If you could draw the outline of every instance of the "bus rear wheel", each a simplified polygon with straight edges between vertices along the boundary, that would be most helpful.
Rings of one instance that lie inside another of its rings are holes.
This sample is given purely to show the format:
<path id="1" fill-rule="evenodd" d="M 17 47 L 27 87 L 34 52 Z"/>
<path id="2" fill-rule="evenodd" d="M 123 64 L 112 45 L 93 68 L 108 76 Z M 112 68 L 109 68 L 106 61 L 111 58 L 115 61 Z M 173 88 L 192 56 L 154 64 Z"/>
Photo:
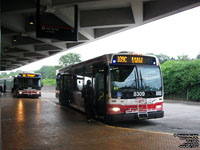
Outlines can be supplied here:
<path id="1" fill-rule="evenodd" d="M 60 97 L 59 98 L 59 103 L 63 106 L 67 106 L 67 104 L 68 104 L 64 98 Z"/>
<path id="2" fill-rule="evenodd" d="M 13 92 L 15 98 L 18 98 L 19 96 L 18 92 L 16 91 Z"/>

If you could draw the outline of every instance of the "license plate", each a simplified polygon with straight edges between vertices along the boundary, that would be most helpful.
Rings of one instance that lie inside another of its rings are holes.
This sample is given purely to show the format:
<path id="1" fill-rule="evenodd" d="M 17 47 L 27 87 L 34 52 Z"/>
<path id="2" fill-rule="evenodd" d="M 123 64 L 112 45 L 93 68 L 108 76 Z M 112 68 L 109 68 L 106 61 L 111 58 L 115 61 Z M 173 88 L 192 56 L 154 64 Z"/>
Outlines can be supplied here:
<path id="1" fill-rule="evenodd" d="M 136 113 L 136 110 L 132 108 L 131 110 L 131 108 L 125 111 L 126 114 L 132 113 Z"/>

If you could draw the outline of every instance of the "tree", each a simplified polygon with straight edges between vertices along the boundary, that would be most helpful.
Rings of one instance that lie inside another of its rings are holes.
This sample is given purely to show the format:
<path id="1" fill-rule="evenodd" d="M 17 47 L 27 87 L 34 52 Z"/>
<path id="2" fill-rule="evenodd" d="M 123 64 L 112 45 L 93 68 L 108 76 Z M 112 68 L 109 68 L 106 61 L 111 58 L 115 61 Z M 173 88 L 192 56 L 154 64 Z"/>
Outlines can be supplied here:
<path id="1" fill-rule="evenodd" d="M 16 72 L 12 72 L 8 73 L 7 72 L 3 72 L 0 74 L 0 78 L 9 78 L 10 76 L 14 76 L 19 75 L 17 74 L 24 72 L 21 70 L 17 70 Z"/>
<path id="2" fill-rule="evenodd" d="M 2 72 L 0 75 L 0 78 L 8 78 L 9 76 L 6 72 Z"/>
<path id="3" fill-rule="evenodd" d="M 199 53 L 196 58 L 199 59 L 200 59 L 200 53 Z"/>
<path id="4" fill-rule="evenodd" d="M 71 64 L 73 64 L 77 62 L 81 62 L 81 61 L 80 57 L 81 58 L 80 54 L 73 53 L 69 53 L 66 55 L 61 56 L 59 60 L 59 64 L 63 67 L 65 67 Z"/>
<path id="5" fill-rule="evenodd" d="M 166 55 L 161 53 L 159 54 L 148 53 L 149 55 L 153 55 L 157 57 L 159 60 L 160 64 L 163 64 L 165 61 L 170 60 L 170 57 Z"/>
<path id="6" fill-rule="evenodd" d="M 178 60 L 189 60 L 191 59 L 187 56 L 189 55 L 179 55 L 181 56 L 177 56 Z"/>
<path id="7" fill-rule="evenodd" d="M 171 60 L 167 61 L 163 64 L 161 66 L 163 76 L 165 95 L 167 96 L 172 94 L 179 95 L 183 95 L 187 93 L 188 90 L 189 92 L 189 99 L 193 100 L 197 100 L 200 101 L 200 96 L 199 92 L 200 86 L 200 59 L 184 61 L 183 62 L 182 59 L 177 61 Z"/>
<path id="8" fill-rule="evenodd" d="M 56 84 L 56 70 L 60 69 L 60 66 L 42 66 L 39 70 L 33 71 L 36 73 L 40 73 L 42 78 L 42 84 L 46 86 L 53 85 L 55 86 Z"/>
<path id="9" fill-rule="evenodd" d="M 60 68 L 59 66 L 42 66 L 39 70 L 33 71 L 36 73 L 40 73 L 42 77 L 42 79 L 55 79 L 56 77 L 56 70 Z"/>
<path id="10" fill-rule="evenodd" d="M 157 54 L 159 55 L 155 55 L 158 57 L 160 64 L 162 64 L 168 60 L 170 60 L 170 57 L 166 55 L 162 54 Z"/>

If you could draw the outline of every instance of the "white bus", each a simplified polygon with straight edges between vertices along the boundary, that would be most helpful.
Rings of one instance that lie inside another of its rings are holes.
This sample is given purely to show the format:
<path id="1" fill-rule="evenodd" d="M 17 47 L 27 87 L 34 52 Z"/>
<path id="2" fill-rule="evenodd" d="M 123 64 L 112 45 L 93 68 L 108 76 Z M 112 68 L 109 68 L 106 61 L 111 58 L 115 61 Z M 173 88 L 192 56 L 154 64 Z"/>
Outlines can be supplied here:
<path id="1" fill-rule="evenodd" d="M 60 69 L 57 75 L 57 85 L 56 92 L 57 97 L 62 105 L 69 105 L 81 110 L 84 111 L 84 101 L 82 97 L 82 89 L 87 84 L 87 80 L 91 80 L 94 91 L 95 105 L 96 103 L 95 109 L 98 117 L 103 119 L 107 122 L 113 122 L 126 120 L 149 119 L 156 118 L 160 118 L 164 117 L 163 104 L 163 86 L 162 75 L 158 59 L 154 56 L 141 55 L 137 55 L 133 53 L 127 53 L 123 53 L 111 54 L 107 54 L 87 61 L 76 64 Z"/>

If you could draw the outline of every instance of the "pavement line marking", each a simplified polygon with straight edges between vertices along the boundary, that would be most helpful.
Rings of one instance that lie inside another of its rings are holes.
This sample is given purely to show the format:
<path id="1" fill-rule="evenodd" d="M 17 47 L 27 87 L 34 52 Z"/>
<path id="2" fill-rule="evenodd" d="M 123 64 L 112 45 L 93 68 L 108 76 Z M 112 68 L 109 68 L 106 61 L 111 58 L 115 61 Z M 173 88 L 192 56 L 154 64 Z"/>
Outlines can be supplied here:
<path id="1" fill-rule="evenodd" d="M 128 130 L 133 131 L 147 132 L 149 133 L 158 134 L 170 135 L 174 135 L 175 134 L 163 132 L 155 131 L 151 131 L 139 129 L 135 129 L 131 128 L 120 127 L 112 126 L 104 124 L 104 126 L 111 128 L 120 129 Z"/>
<path id="2" fill-rule="evenodd" d="M 123 127 L 119 127 L 108 125 L 105 124 L 97 120 L 96 122 L 106 127 L 118 129 L 121 129 L 135 131 L 146 132 L 156 134 L 172 135 L 175 135 L 172 133 L 163 132 L 155 131 L 151 131 L 139 129 L 135 129 Z M 66 110 L 70 110 L 70 111 L 78 113 L 78 112 L 75 111 L 67 108 L 61 105 L 59 105 L 61 107 Z M 56 104 L 53 102 L 49 100 L 45 99 L 45 101 L 49 102 L 55 105 L 58 105 Z"/>

